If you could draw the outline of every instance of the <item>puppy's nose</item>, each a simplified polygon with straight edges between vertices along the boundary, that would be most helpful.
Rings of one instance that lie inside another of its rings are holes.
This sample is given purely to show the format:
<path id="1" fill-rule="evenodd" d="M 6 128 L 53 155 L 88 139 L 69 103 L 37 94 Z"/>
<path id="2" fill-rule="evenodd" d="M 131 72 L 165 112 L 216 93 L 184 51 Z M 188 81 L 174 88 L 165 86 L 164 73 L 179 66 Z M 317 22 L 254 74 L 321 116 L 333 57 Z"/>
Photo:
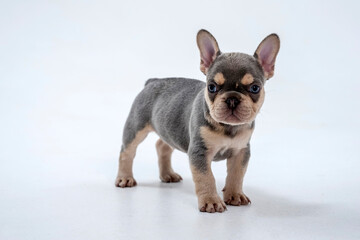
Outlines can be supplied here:
<path id="1" fill-rule="evenodd" d="M 235 109 L 240 102 L 238 99 L 239 98 L 234 97 L 230 97 L 225 100 L 225 101 L 228 106 L 228 108 L 233 110 L 234 109 Z"/>

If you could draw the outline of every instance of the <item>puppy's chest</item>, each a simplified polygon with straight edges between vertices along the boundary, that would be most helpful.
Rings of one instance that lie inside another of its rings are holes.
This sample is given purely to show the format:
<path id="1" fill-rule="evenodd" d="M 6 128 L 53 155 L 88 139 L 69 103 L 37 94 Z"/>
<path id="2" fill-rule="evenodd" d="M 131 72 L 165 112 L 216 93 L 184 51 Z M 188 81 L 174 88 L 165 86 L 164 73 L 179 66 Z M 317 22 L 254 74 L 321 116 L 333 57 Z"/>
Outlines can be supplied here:
<path id="1" fill-rule="evenodd" d="M 214 160 L 220 160 L 231 157 L 231 155 L 235 154 L 241 150 L 241 149 L 246 148 L 250 140 L 253 130 L 254 129 L 242 129 L 237 132 L 234 136 L 228 136 L 221 132 L 215 131 L 207 127 L 202 127 L 200 131 L 201 131 L 201 135 L 206 146 L 208 150 L 214 154 Z"/>

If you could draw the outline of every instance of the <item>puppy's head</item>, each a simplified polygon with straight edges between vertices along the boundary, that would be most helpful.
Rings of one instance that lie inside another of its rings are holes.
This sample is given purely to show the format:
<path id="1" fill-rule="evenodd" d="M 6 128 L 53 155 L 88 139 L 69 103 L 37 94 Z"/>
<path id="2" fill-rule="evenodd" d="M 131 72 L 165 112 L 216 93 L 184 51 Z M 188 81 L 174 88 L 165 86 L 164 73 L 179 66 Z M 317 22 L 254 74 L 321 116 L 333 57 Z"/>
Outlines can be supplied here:
<path id="1" fill-rule="evenodd" d="M 264 89 L 265 81 L 273 76 L 276 57 L 280 47 L 280 42 L 279 38 L 275 33 L 268 36 L 260 43 L 253 56 L 241 53 L 221 53 L 216 40 L 207 30 L 200 30 L 197 35 L 197 44 L 199 48 L 201 60 L 200 67 L 201 71 L 206 75 L 207 81 L 207 87 L 205 90 L 205 99 L 210 111 L 210 116 L 217 122 L 232 125 L 239 125 L 252 122 L 255 118 L 263 103 L 265 94 Z"/>

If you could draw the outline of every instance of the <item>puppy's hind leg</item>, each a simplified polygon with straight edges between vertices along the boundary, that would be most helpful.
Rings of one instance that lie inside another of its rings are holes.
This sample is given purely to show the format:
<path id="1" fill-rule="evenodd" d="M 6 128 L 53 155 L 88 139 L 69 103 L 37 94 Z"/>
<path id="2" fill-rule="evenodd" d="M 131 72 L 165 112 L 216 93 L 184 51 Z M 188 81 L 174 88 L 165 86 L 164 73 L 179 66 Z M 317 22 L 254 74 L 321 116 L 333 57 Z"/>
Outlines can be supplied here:
<path id="1" fill-rule="evenodd" d="M 174 149 L 162 140 L 160 138 L 156 143 L 156 147 L 158 156 L 159 170 L 160 174 L 160 178 L 162 182 L 168 182 L 166 183 L 173 182 L 178 182 L 182 180 L 182 177 L 178 174 L 173 171 L 171 164 L 171 155 Z"/>
<path id="2" fill-rule="evenodd" d="M 120 153 L 119 162 L 118 174 L 115 182 L 115 186 L 123 188 L 128 187 L 132 187 L 137 184 L 133 176 L 132 165 L 133 167 L 133 160 L 136 154 L 136 150 L 138 145 L 145 139 L 148 133 L 152 131 L 152 126 L 148 125 L 137 131 L 132 128 L 127 123 L 124 130 L 124 136 L 125 141 L 124 142 Z"/>

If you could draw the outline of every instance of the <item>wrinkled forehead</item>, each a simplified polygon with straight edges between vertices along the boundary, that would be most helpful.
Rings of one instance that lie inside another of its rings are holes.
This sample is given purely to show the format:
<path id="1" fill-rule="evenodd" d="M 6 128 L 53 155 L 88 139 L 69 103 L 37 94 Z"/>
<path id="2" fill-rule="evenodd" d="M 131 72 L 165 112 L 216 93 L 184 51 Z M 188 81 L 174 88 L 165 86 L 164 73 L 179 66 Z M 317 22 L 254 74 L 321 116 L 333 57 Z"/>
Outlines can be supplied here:
<path id="1" fill-rule="evenodd" d="M 209 71 L 207 75 L 207 82 L 215 80 L 219 85 L 228 84 L 238 84 L 241 80 L 241 84 L 247 85 L 252 83 L 253 81 L 264 83 L 264 76 L 262 68 L 254 57 L 246 54 L 238 53 L 224 53 L 219 56 L 214 62 Z"/>

